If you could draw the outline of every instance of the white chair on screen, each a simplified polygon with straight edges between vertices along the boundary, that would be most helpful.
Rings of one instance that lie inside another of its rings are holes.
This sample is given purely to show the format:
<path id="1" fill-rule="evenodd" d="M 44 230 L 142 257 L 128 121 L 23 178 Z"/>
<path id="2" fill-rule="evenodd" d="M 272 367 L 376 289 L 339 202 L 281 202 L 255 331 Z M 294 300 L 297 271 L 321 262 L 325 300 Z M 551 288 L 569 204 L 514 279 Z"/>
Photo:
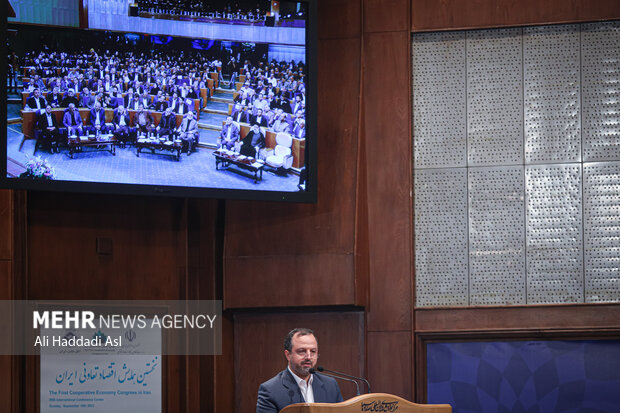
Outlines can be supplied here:
<path id="1" fill-rule="evenodd" d="M 271 155 L 267 156 L 266 160 L 266 164 L 278 170 L 287 170 L 291 168 L 293 161 L 292 151 L 291 149 L 293 141 L 291 135 L 285 132 L 279 132 L 276 136 L 276 145 Z"/>

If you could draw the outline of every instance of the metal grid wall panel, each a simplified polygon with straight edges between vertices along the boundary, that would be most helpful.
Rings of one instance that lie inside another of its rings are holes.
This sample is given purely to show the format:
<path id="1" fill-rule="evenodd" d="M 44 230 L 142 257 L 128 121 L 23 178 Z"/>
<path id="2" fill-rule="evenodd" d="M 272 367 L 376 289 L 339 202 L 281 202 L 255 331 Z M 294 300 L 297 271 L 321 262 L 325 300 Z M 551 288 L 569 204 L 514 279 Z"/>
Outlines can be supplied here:
<path id="1" fill-rule="evenodd" d="M 434 33 L 414 36 L 412 44 L 413 50 L 413 64 L 414 140 L 414 162 L 416 168 L 466 166 L 466 113 L 465 99 L 466 94 L 465 40 L 463 33 Z"/>
<path id="2" fill-rule="evenodd" d="M 467 212 L 467 170 L 464 168 L 423 169 L 415 172 L 415 230 L 416 301 L 419 306 L 468 305 Z"/>
<path id="3" fill-rule="evenodd" d="M 581 181 L 581 165 L 543 165 L 541 166 L 527 166 L 525 170 L 526 182 L 526 234 L 527 304 L 569 303 L 583 302 L 583 279 L 582 220 Z"/>
<path id="4" fill-rule="evenodd" d="M 522 52 L 522 29 L 504 29 L 502 30 L 486 30 L 467 33 L 467 126 L 468 166 L 493 166 L 523 164 L 523 75 Z"/>
<path id="5" fill-rule="evenodd" d="M 620 21 L 582 25 L 582 57 L 583 117 L 583 162 L 616 160 L 620 159 Z"/>
<path id="6" fill-rule="evenodd" d="M 620 302 L 620 162 L 610 162 L 608 163 L 590 163 L 584 164 L 584 216 L 585 302 Z"/>
<path id="7" fill-rule="evenodd" d="M 469 168 L 469 253 L 470 305 L 488 305 L 525 304 L 525 243 L 524 166 L 510 166 L 508 167 Z"/>
<path id="8" fill-rule="evenodd" d="M 580 88 L 580 34 L 578 25 L 524 28 L 524 68 L 525 162 L 529 164 L 577 162 L 581 161 Z"/>

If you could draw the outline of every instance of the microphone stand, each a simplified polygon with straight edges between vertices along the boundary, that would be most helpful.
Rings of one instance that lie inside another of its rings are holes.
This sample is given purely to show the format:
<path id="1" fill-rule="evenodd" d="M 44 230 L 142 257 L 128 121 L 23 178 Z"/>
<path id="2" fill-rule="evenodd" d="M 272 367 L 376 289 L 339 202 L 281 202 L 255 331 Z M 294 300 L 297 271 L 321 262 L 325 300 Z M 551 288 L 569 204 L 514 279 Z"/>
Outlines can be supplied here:
<path id="1" fill-rule="evenodd" d="M 357 392 L 356 396 L 360 396 L 360 392 L 359 383 L 355 380 L 341 376 L 333 374 L 330 374 L 322 372 L 321 374 L 325 375 L 326 376 L 342 380 L 344 380 L 352 382 L 356 385 Z M 316 369 L 313 368 L 308 371 L 312 374 L 316 374 L 317 373 Z"/>

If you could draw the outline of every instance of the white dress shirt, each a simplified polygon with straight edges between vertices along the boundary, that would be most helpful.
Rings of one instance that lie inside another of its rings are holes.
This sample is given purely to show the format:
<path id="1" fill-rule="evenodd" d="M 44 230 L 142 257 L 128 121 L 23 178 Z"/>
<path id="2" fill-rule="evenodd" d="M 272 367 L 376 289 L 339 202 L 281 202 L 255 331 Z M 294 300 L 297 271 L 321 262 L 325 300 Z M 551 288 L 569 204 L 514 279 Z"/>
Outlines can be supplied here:
<path id="1" fill-rule="evenodd" d="M 302 378 L 298 377 L 288 366 L 287 368 L 297 383 L 301 392 L 302 396 L 306 403 L 315 403 L 312 385 L 313 379 L 313 375 L 311 374 L 309 379 L 307 382 Z"/>

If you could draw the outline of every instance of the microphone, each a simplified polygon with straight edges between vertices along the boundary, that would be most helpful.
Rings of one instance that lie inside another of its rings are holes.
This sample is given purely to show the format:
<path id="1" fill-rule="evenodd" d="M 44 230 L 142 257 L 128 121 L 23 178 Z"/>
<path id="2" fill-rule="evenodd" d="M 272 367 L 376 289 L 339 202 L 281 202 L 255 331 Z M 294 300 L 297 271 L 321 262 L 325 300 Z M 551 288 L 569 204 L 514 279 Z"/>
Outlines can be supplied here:
<path id="1" fill-rule="evenodd" d="M 322 373 L 323 375 L 331 377 L 338 379 L 349 381 L 354 383 L 356 386 L 357 391 L 356 396 L 360 396 L 360 391 L 359 384 L 356 380 L 352 380 L 352 379 L 340 376 L 334 374 Z M 308 371 L 312 374 L 313 374 L 317 373 L 317 369 L 312 368 Z"/>
<path id="2" fill-rule="evenodd" d="M 369 393 L 371 393 L 370 386 L 369 382 L 364 378 L 362 377 L 358 377 L 339 372 L 327 369 L 322 366 L 317 366 L 316 370 L 320 372 L 324 372 L 325 371 L 345 377 L 365 382 L 367 386 L 368 392 Z"/>

